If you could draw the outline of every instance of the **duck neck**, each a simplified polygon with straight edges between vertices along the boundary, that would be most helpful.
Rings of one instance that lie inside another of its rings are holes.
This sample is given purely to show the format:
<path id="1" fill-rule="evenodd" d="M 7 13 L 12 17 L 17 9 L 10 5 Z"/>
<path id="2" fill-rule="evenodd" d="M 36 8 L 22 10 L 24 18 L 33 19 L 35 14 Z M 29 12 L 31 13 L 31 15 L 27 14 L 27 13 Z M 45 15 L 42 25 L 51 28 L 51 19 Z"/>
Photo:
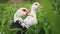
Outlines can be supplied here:
<path id="1" fill-rule="evenodd" d="M 17 12 L 14 16 L 14 17 L 21 18 L 23 16 L 21 15 L 18 13 Z"/>
<path id="2" fill-rule="evenodd" d="M 33 17 L 36 17 L 36 10 L 32 8 L 31 11 L 31 15 L 33 15 Z"/>

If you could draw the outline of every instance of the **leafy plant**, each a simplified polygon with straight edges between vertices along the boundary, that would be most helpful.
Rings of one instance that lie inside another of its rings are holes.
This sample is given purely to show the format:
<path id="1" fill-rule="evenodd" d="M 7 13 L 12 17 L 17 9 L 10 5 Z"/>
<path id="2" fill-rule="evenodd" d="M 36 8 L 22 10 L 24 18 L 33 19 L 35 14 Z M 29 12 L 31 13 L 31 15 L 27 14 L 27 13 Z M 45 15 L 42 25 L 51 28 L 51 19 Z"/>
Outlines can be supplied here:
<path id="1" fill-rule="evenodd" d="M 60 0 L 35 0 L 38 1 L 41 5 L 42 7 L 42 9 L 38 9 L 36 12 L 37 14 L 38 24 L 31 26 L 29 30 L 25 31 L 25 34 L 60 34 Z M 5 3 L 0 3 L 0 33 L 3 34 L 16 34 L 17 31 L 21 29 L 16 28 L 12 29 L 10 29 L 10 27 L 13 21 L 13 18 L 14 14 L 17 10 L 18 9 L 21 7 L 25 7 L 29 9 L 30 11 L 30 8 L 33 2 L 36 1 L 34 0 L 33 1 L 31 4 L 31 2 L 26 4 L 25 3 L 23 4 L 18 4 L 8 3 L 10 2 L 3 4 Z M 28 1 L 30 0 L 26 0 Z M 25 18 L 24 16 L 23 18 Z M 32 0 L 31 0 L 31 1 L 32 1 Z"/>

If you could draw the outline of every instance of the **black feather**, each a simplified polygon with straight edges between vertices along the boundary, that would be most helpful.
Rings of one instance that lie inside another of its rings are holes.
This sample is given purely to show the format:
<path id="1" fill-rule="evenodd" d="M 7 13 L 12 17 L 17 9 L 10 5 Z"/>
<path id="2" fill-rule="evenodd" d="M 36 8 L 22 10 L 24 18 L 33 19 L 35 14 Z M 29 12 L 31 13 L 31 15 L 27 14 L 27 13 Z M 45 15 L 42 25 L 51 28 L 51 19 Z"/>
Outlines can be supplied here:
<path id="1" fill-rule="evenodd" d="M 27 28 L 22 26 L 21 24 L 23 24 L 18 20 L 14 23 L 12 23 L 11 28 L 19 28 L 23 30 L 26 30 Z"/>
<path id="2" fill-rule="evenodd" d="M 18 30 L 16 34 L 21 34 L 21 31 L 22 33 L 23 34 L 25 34 L 25 32 L 22 32 L 22 31 L 26 31 L 27 29 L 27 28 L 22 26 L 21 24 L 23 24 L 18 20 L 14 23 L 15 22 L 12 23 L 10 28 L 20 28 L 22 30 Z"/>

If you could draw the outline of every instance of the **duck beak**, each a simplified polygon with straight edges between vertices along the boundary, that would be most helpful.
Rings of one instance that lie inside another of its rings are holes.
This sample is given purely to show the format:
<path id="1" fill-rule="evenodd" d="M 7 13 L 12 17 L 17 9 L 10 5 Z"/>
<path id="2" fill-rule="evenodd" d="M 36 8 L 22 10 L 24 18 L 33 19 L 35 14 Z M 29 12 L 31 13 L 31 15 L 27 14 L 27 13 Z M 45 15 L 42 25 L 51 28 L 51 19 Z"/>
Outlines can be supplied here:
<path id="1" fill-rule="evenodd" d="M 26 14 L 28 16 L 32 16 L 33 17 L 28 10 Z"/>
<path id="2" fill-rule="evenodd" d="M 28 16 L 31 14 L 28 12 L 25 14 Z"/>
<path id="3" fill-rule="evenodd" d="M 28 16 L 32 16 L 33 17 L 30 13 L 25 14 Z"/>
<path id="4" fill-rule="evenodd" d="M 42 9 L 42 5 L 41 7 L 40 4 L 38 8 Z"/>

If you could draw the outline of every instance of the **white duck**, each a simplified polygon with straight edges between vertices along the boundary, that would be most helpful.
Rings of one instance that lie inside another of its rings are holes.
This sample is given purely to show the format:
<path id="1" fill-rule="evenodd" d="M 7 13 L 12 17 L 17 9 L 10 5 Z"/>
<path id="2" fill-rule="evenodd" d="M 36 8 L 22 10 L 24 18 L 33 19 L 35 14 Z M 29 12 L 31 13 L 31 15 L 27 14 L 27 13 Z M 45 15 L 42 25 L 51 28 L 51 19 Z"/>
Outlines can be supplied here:
<path id="1" fill-rule="evenodd" d="M 14 27 L 22 28 L 22 30 L 24 26 L 23 22 L 24 22 L 22 18 L 21 17 L 25 15 L 29 15 L 29 12 L 27 8 L 22 8 L 18 9 L 16 13 L 14 15 L 14 23 L 12 23 L 11 28 L 16 28 Z"/>
<path id="2" fill-rule="evenodd" d="M 25 20 L 24 18 L 24 23 L 25 23 L 27 28 L 28 28 L 34 24 L 37 24 L 36 12 L 36 8 L 37 10 L 40 6 L 41 5 L 37 2 L 36 2 L 32 4 L 30 15 L 33 15 L 31 16 L 27 16 Z"/>
<path id="3" fill-rule="evenodd" d="M 23 19 L 21 17 L 25 15 L 28 15 L 29 12 L 27 8 L 21 8 L 19 9 L 18 9 L 16 13 L 14 15 L 14 22 L 18 21 L 16 20 L 23 21 Z"/>

